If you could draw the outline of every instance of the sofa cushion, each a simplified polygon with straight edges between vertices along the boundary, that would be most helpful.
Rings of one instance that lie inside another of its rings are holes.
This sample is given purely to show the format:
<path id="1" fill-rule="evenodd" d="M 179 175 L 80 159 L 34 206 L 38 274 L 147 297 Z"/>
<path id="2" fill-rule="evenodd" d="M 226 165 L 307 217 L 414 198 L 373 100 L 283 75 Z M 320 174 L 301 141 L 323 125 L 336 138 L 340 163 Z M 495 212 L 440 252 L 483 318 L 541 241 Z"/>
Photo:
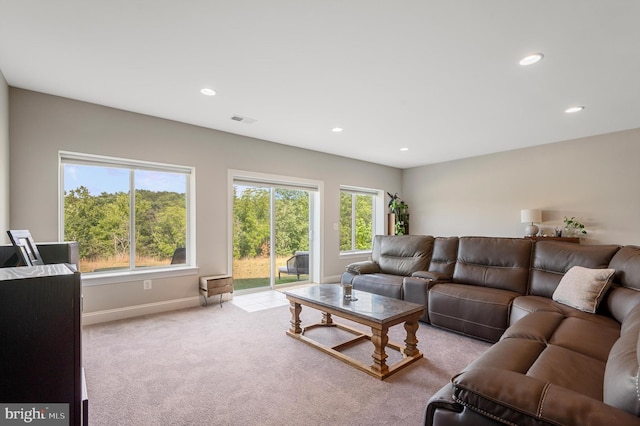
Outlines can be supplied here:
<path id="1" fill-rule="evenodd" d="M 379 273 L 375 274 L 357 275 L 353 278 L 352 283 L 354 290 L 359 290 L 384 296 L 400 299 L 404 299 L 403 288 L 403 277 L 398 275 L 385 274 Z"/>
<path id="2" fill-rule="evenodd" d="M 610 318 L 604 318 L 596 320 L 596 316 L 582 313 L 582 315 L 568 317 L 558 312 L 537 311 L 526 316 L 508 328 L 500 340 L 515 338 L 535 340 L 545 344 L 559 346 L 601 361 L 606 362 L 610 350 L 620 335 L 620 328 L 618 323 Z"/>
<path id="3" fill-rule="evenodd" d="M 586 312 L 595 313 L 598 306 L 603 298 L 606 291 L 611 284 L 611 280 L 615 271 L 614 269 L 592 269 L 579 266 L 573 266 L 562 278 L 553 294 L 552 299 L 558 302 Z"/>
<path id="4" fill-rule="evenodd" d="M 467 371 L 474 369 L 491 368 L 501 369 L 519 373 L 524 375 L 539 356 L 546 349 L 546 343 L 530 339 L 510 338 L 501 340 L 499 343 L 493 345 L 480 356 L 471 362 L 464 370 Z"/>
<path id="5" fill-rule="evenodd" d="M 546 297 L 536 296 L 521 296 L 513 300 L 510 316 L 510 326 L 518 322 L 523 318 L 531 313 L 539 311 L 563 313 L 559 306 L 559 304 Z"/>
<path id="6" fill-rule="evenodd" d="M 520 295 L 516 292 L 472 285 L 449 283 L 435 284 L 429 291 L 428 304 L 429 317 L 432 324 L 468 335 L 492 342 L 497 341 L 508 326 L 510 306 L 513 299 Z"/>
<path id="7" fill-rule="evenodd" d="M 573 336 L 576 340 L 585 338 L 584 333 L 587 329 L 573 322 L 582 320 L 564 317 L 561 313 L 539 311 L 528 315 L 505 332 L 503 338 L 465 368 L 465 374 L 477 370 L 493 371 L 493 374 L 505 374 L 524 385 L 527 381 L 551 384 L 602 401 L 602 389 L 605 367 L 605 362 L 589 355 L 594 347 L 587 344 L 587 349 L 566 347 Z M 601 351 L 595 351 L 598 357 L 606 357 L 603 353 L 608 351 L 615 337 L 615 328 L 603 327 L 605 335 L 610 334 L 601 345 L 607 347 Z M 592 340 L 597 340 L 601 337 L 598 331 Z M 500 386 L 500 381 L 495 381 L 496 386 Z M 500 401 L 507 401 L 502 397 Z"/>
<path id="8" fill-rule="evenodd" d="M 540 342 L 547 345 L 558 327 L 566 317 L 559 311 L 552 311 L 536 310 L 529 313 L 511 325 L 501 337 L 501 341 L 514 338 L 533 340 Z M 519 297 L 514 300 L 514 304 L 522 299 L 532 299 L 529 297 Z"/>
<path id="9" fill-rule="evenodd" d="M 566 305 L 556 302 L 549 298 L 538 296 L 521 296 L 513 300 L 511 310 L 510 321 L 510 325 L 517 324 L 523 318 L 534 312 L 553 312 L 558 313 L 565 317 L 579 318 L 598 325 L 618 329 L 620 328 L 620 322 L 610 316 L 602 315 L 595 315 L 581 311 Z"/>
<path id="10" fill-rule="evenodd" d="M 609 353 L 620 335 L 620 324 L 613 319 L 587 313 L 566 307 L 566 313 L 576 315 L 568 316 L 561 312 L 539 310 L 528 314 L 507 329 L 499 342 L 478 358 L 469 366 L 474 366 L 504 368 L 520 372 L 529 376 L 602 400 L 604 376 Z M 493 354 L 500 353 L 499 348 L 508 344 L 506 353 L 518 358 L 528 358 L 532 363 L 515 369 Z M 528 297 L 535 301 L 541 298 L 534 297 Z"/>
<path id="11" fill-rule="evenodd" d="M 528 376 L 566 388 L 598 400 L 602 401 L 605 362 L 595 359 L 583 354 L 555 345 L 549 345 L 536 360 L 527 373 Z"/>
<path id="12" fill-rule="evenodd" d="M 549 344 L 564 348 L 600 361 L 606 363 L 611 348 L 620 336 L 620 332 L 619 327 L 608 323 L 596 322 L 577 317 L 566 317 L 558 326 L 549 341 Z"/>

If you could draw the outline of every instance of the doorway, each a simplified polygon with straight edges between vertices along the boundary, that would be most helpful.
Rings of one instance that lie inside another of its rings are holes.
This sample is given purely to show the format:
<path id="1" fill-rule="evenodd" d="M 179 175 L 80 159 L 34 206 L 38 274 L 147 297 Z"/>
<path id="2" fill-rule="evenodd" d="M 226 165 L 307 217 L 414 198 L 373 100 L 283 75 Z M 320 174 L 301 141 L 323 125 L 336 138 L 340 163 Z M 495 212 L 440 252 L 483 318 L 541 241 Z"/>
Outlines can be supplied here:
<path id="1" fill-rule="evenodd" d="M 299 185 L 294 182 L 279 182 L 233 177 L 232 218 L 232 246 L 234 290 L 258 291 L 283 286 L 310 282 L 314 263 L 313 235 L 314 223 L 314 207 L 317 188 Z"/>

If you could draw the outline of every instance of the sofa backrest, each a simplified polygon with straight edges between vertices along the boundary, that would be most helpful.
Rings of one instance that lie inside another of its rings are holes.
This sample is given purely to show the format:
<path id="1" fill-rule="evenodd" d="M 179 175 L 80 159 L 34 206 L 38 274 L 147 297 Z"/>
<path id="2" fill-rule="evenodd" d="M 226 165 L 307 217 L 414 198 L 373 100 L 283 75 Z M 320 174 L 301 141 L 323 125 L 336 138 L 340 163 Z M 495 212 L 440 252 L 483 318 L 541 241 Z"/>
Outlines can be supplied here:
<path id="1" fill-rule="evenodd" d="M 434 236 L 412 235 L 393 236 L 381 235 L 375 235 L 372 252 L 372 260 L 378 264 L 382 273 L 397 275 L 408 276 L 417 271 L 428 269 L 433 251 L 434 243 Z"/>
<path id="2" fill-rule="evenodd" d="M 631 245 L 627 245 L 618 250 L 611 260 L 608 267 L 616 270 L 613 281 L 614 283 L 624 287 L 632 288 L 636 290 L 640 290 L 640 247 Z"/>
<path id="3" fill-rule="evenodd" d="M 528 239 L 514 238 L 470 237 L 461 237 L 459 241 L 457 261 L 454 268 L 453 281 L 457 283 L 471 284 L 514 291 L 525 295 L 528 281 L 532 242 Z"/>
<path id="4" fill-rule="evenodd" d="M 565 242 L 551 241 L 539 241 L 534 244 L 529 287 L 529 294 L 551 298 L 564 274 L 573 266 L 579 266 L 596 269 L 607 268 L 614 254 L 621 248 L 617 245 L 584 245 Z"/>
<path id="5" fill-rule="evenodd" d="M 435 272 L 453 276 L 454 271 L 457 258 L 459 239 L 458 237 L 436 237 L 434 241 L 434 246 L 433 253 L 428 270 L 432 272 Z"/>
<path id="6" fill-rule="evenodd" d="M 608 313 L 618 321 L 622 323 L 624 319 L 631 310 L 633 308 L 640 303 L 640 247 L 629 245 L 621 248 L 613 257 L 610 262 L 608 267 L 616 270 L 613 280 L 613 284 L 601 304 L 604 309 L 608 310 Z"/>

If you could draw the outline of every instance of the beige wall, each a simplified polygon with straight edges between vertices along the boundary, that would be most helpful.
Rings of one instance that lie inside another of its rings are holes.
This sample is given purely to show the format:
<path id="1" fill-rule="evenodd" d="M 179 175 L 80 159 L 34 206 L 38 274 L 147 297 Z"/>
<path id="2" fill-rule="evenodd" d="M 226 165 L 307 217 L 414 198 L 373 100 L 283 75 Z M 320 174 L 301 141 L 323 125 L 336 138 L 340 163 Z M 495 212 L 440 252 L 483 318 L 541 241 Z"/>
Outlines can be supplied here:
<path id="1" fill-rule="evenodd" d="M 0 238 L 0 244 L 9 243 L 9 239 L 4 231 L 8 229 L 10 224 L 9 215 L 9 145 L 9 90 L 7 84 L 1 71 L 0 72 L 0 229 L 1 233 Z"/>
<path id="2" fill-rule="evenodd" d="M 58 151 L 62 150 L 191 166 L 196 167 L 196 198 L 197 264 L 200 268 L 199 275 L 227 273 L 228 255 L 227 226 L 227 174 L 229 169 L 275 174 L 322 181 L 324 185 L 321 280 L 337 279 L 351 259 L 339 258 L 339 235 L 332 225 L 339 222 L 339 185 L 362 186 L 400 193 L 402 170 L 258 140 L 194 126 L 10 87 L 11 227 L 29 229 L 37 241 L 56 241 L 58 237 Z M 129 310 L 133 305 L 132 315 L 141 305 L 152 304 L 151 309 L 171 308 L 171 301 L 194 298 L 191 304 L 197 303 L 197 276 L 189 278 L 171 278 L 154 280 L 152 291 L 143 291 L 141 281 L 85 287 L 85 313 Z"/>
<path id="3" fill-rule="evenodd" d="M 227 170 L 233 169 L 274 174 L 323 181 L 324 187 L 321 275 L 325 281 L 335 279 L 354 258 L 339 258 L 338 233 L 332 225 L 339 222 L 339 185 L 349 185 L 376 188 L 398 193 L 410 206 L 412 234 L 457 235 L 522 236 L 524 227 L 520 222 L 520 210 L 524 208 L 544 209 L 543 228 L 548 231 L 560 223 L 564 215 L 575 216 L 586 224 L 589 233 L 585 243 L 640 244 L 640 230 L 636 224 L 640 211 L 640 169 L 636 166 L 640 153 L 640 129 L 404 170 L 397 169 L 267 142 L 161 119 L 14 88 L 9 89 L 9 114 L 6 110 L 7 87 L 0 84 L 0 149 L 6 154 L 6 134 L 9 129 L 10 151 L 10 227 L 30 229 L 37 241 L 55 241 L 58 237 L 58 151 L 62 150 L 194 166 L 197 179 L 197 263 L 200 268 L 199 275 L 226 273 L 228 260 L 227 223 Z M 108 319 L 111 312 L 122 317 L 179 307 L 184 299 L 191 305 L 197 304 L 197 276 L 154 280 L 153 291 L 145 291 L 137 280 L 84 288 L 85 313 Z M 0 199 L 6 179 L 0 176 Z M 4 174 L 9 163 L 4 157 L 1 161 Z"/>
<path id="4" fill-rule="evenodd" d="M 403 196 L 410 206 L 412 233 L 440 235 L 478 235 L 519 237 L 523 235 L 525 225 L 520 223 L 520 210 L 530 208 L 543 209 L 543 229 L 550 232 L 561 223 L 564 216 L 574 216 L 586 225 L 588 234 L 583 243 L 640 244 L 640 168 L 637 163 L 640 158 L 640 129 L 626 131 L 472 158 L 409 169 L 403 172 Z"/>

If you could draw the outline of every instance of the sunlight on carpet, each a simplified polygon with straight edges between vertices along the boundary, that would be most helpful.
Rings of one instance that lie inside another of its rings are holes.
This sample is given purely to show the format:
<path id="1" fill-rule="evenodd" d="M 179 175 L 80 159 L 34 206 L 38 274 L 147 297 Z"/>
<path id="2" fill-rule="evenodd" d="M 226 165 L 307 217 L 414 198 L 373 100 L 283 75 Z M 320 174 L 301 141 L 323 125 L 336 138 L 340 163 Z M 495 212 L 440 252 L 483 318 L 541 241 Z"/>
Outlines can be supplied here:
<path id="1" fill-rule="evenodd" d="M 246 294 L 233 297 L 231 301 L 232 304 L 248 312 L 254 312 L 276 307 L 288 305 L 289 303 L 284 293 L 272 290 Z"/>
<path id="2" fill-rule="evenodd" d="M 248 312 L 254 312 L 281 306 L 289 305 L 289 303 L 284 292 L 288 290 L 315 285 L 307 283 L 308 284 L 295 285 L 278 288 L 275 290 L 268 290 L 237 295 L 234 295 L 230 303 Z"/>

